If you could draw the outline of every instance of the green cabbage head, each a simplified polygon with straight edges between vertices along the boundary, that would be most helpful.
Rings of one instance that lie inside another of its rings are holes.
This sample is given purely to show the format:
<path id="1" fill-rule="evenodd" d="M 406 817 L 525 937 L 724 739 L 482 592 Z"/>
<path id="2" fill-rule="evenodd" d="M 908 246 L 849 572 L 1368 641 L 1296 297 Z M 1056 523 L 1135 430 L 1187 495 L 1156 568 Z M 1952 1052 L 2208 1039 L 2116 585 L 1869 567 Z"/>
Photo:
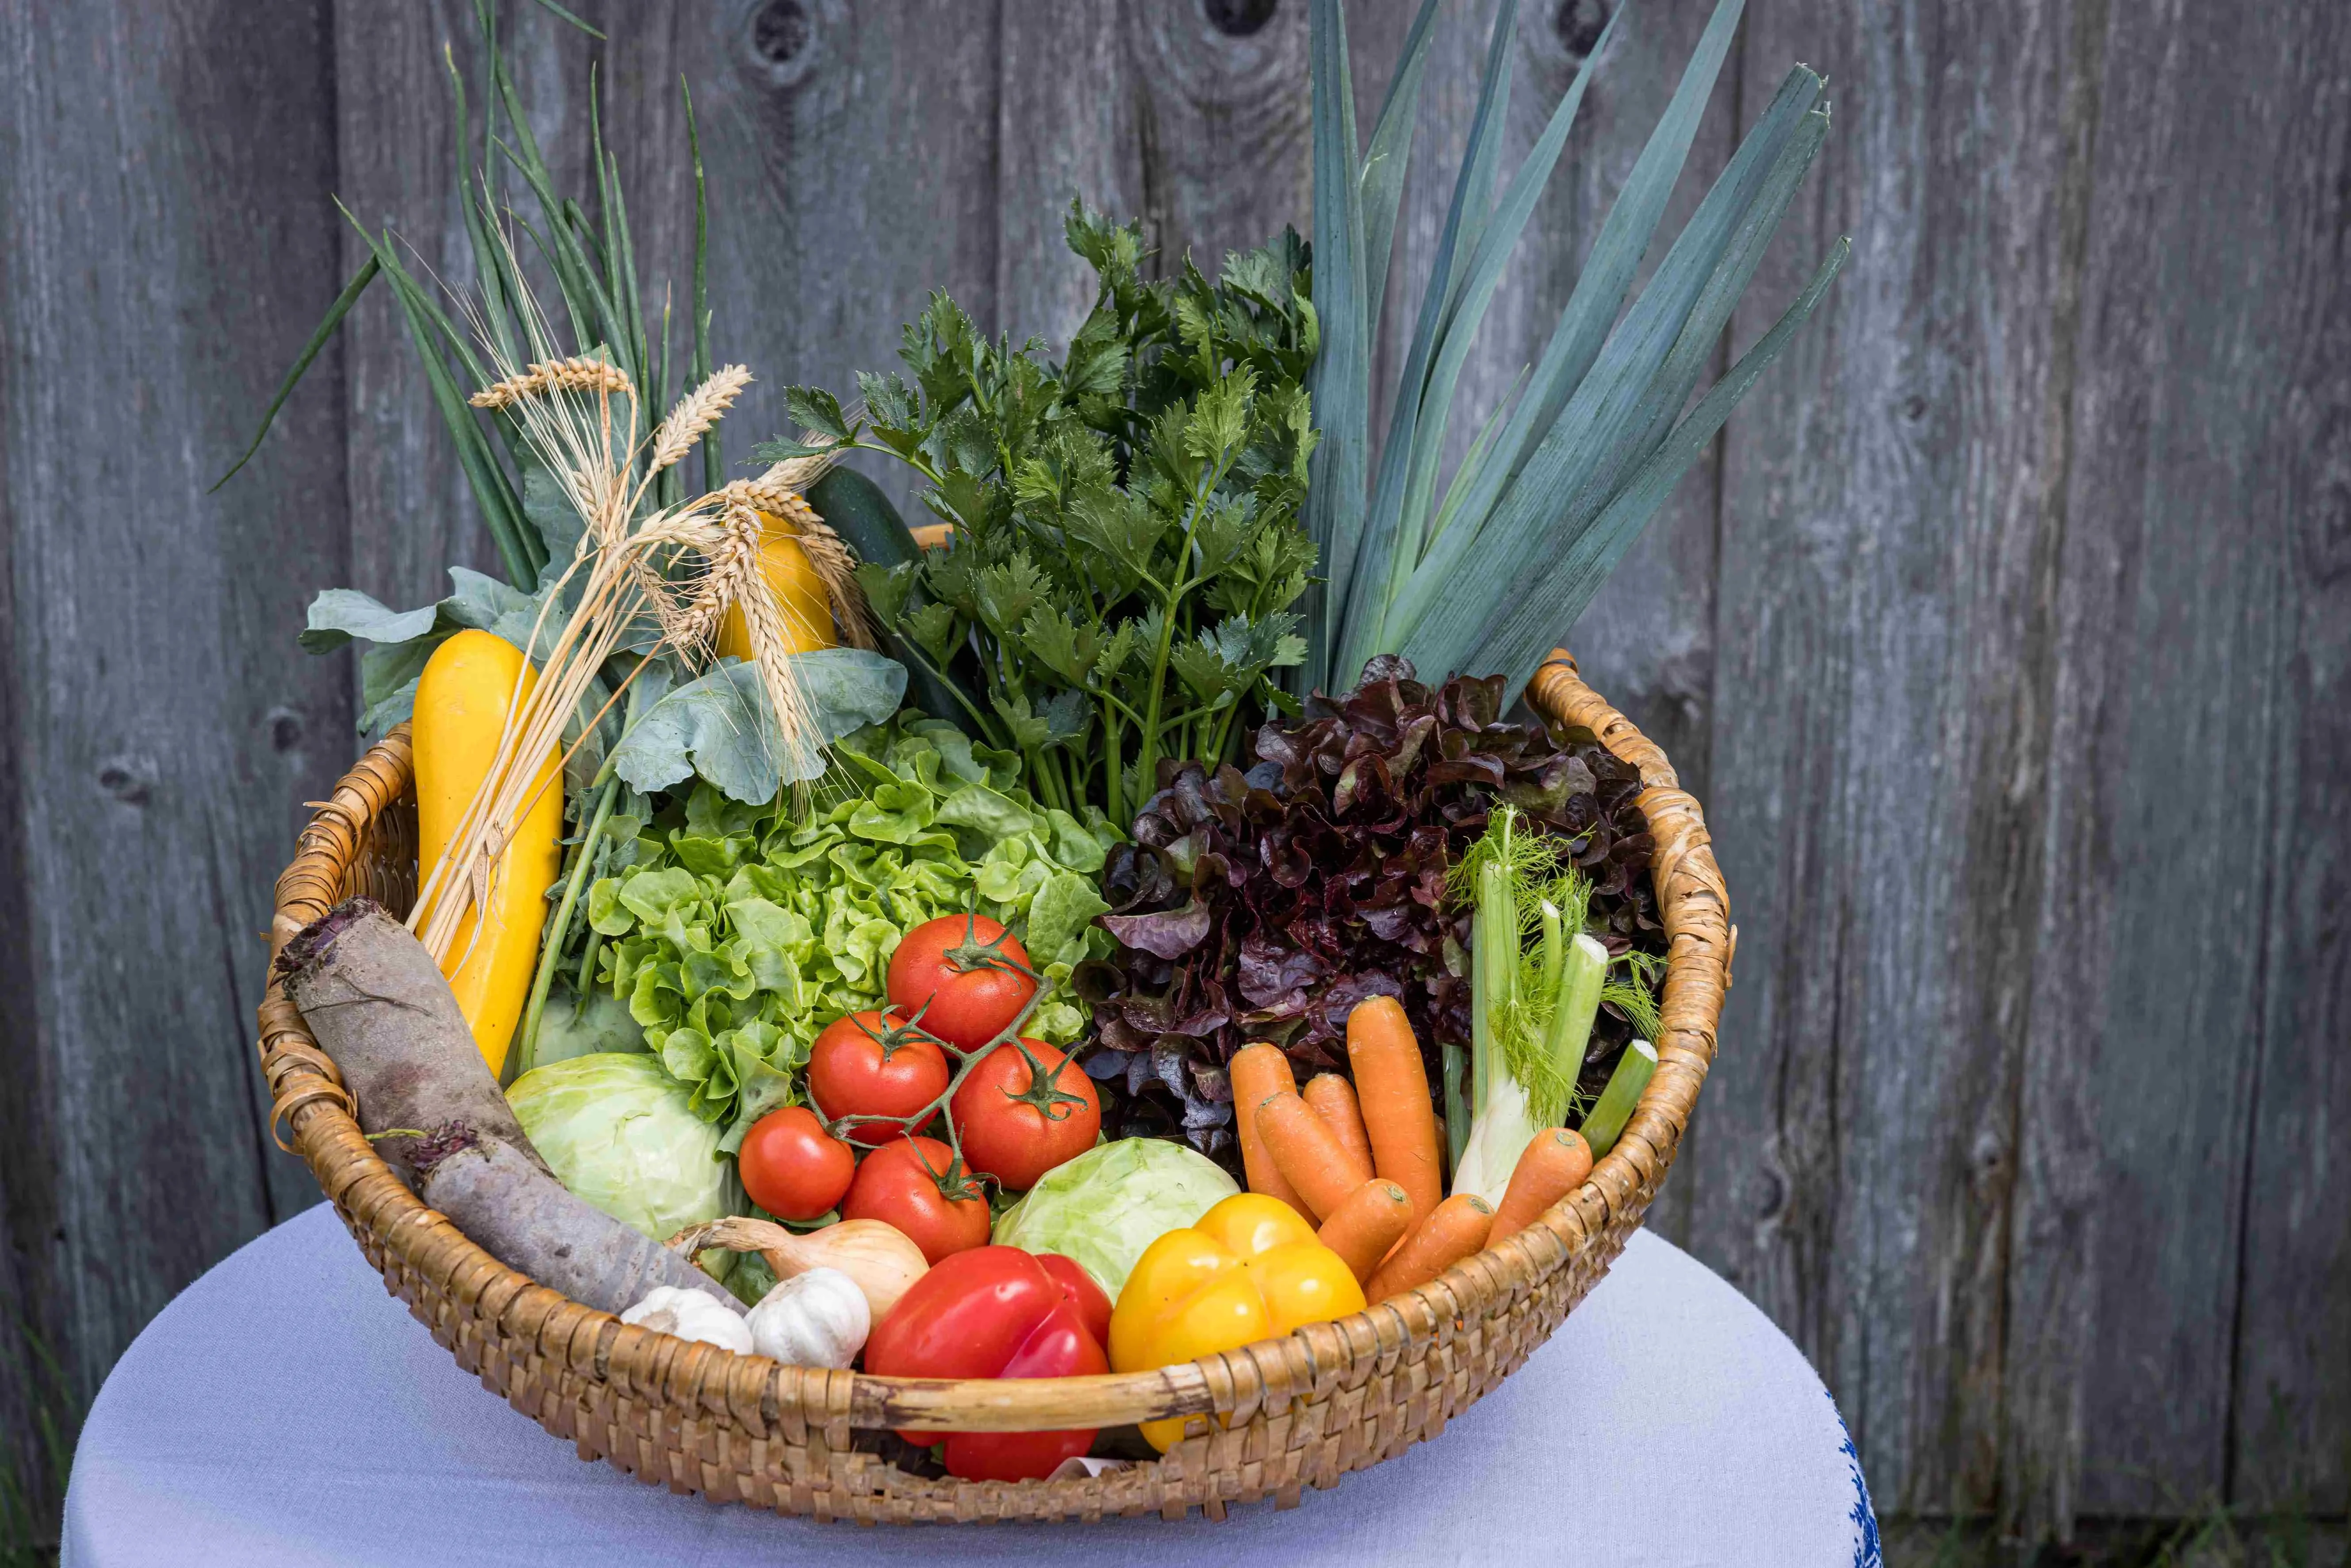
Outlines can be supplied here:
<path id="1" fill-rule="evenodd" d="M 1091 1274 L 1114 1302 L 1144 1249 L 1167 1231 L 1189 1227 L 1217 1203 L 1240 1190 L 1225 1170 L 1187 1146 L 1161 1139 L 1134 1138 L 1104 1143 L 1047 1173 L 1027 1195 L 997 1220 L 991 1238 L 995 1243 L 1071 1257 Z"/>
<path id="2" fill-rule="evenodd" d="M 702 1119 L 690 1105 L 689 1092 L 649 1054 L 603 1052 L 575 1057 L 541 1066 L 519 1077 L 508 1091 L 509 1103 L 532 1143 L 564 1186 L 580 1198 L 658 1240 L 731 1211 L 727 1166 L 718 1157 L 722 1127 Z"/>

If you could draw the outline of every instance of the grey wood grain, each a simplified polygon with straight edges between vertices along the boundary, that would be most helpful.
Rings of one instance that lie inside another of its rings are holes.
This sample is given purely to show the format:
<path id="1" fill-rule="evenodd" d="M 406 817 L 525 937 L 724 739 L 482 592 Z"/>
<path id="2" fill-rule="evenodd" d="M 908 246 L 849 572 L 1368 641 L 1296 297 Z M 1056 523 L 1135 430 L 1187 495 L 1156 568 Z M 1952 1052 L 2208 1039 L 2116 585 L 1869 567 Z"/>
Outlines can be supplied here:
<path id="1" fill-rule="evenodd" d="M 2046 1054 L 2080 1062 L 2079 1097 L 2044 1141 L 2055 1146 L 2092 1128 L 2096 1168 L 2054 1162 L 2050 1196 L 2019 1207 L 2018 1313 L 2067 1328 L 2042 1399 L 2018 1402 L 2011 1477 L 2031 1496 L 2069 1406 L 2084 1435 L 2077 1498 L 2083 1512 L 2143 1512 L 2190 1499 L 2341 1509 L 2351 1319 L 2341 1166 L 2351 1139 L 2342 1116 L 2345 976 L 2342 894 L 2342 666 L 2351 631 L 2342 600 L 2343 423 L 2351 402 L 2342 271 L 2351 35 L 2341 16 L 2274 2 L 2213 16 L 2182 5 L 2116 12 L 2099 44 L 2104 68 L 2081 312 L 2083 340 L 2064 591 L 2069 718 L 2051 841 L 2081 846 L 2054 957 L 2095 977 L 2086 990 L 2055 972 Z"/>
<path id="2" fill-rule="evenodd" d="M 1295 0 L 1267 6 L 1240 4 L 1154 4 L 1134 0 L 1125 7 L 1131 79 L 1138 94 L 1136 131 L 1143 153 L 1138 214 L 1161 272 L 1173 271 L 1186 253 L 1212 277 L 1226 252 L 1256 246 L 1288 222 L 1305 231 L 1311 211 L 1311 94 L 1307 70 L 1308 6 Z"/>
<path id="3" fill-rule="evenodd" d="M 643 102 L 674 117 L 677 72 L 692 77 L 713 206 L 710 270 L 716 354 L 749 364 L 758 380 L 726 423 L 731 460 L 747 458 L 749 443 L 785 433 L 779 392 L 794 381 L 853 393 L 855 371 L 896 370 L 901 325 L 918 315 L 933 289 L 944 289 L 991 330 L 998 320 L 998 8 L 994 3 L 942 7 L 912 0 L 850 5 L 842 0 L 766 0 L 766 4 L 680 7 L 672 15 L 668 61 L 642 60 Z M 649 224 L 690 221 L 690 191 L 642 174 L 631 185 L 632 211 Z M 901 497 L 910 492 L 906 471 L 895 465 L 869 470 Z M 615 49 L 643 48 L 633 23 L 615 28 Z M 691 231 L 675 227 L 666 254 L 684 257 Z"/>
<path id="4" fill-rule="evenodd" d="M 1125 7 L 1100 0 L 1035 0 L 1004 7 L 998 138 L 1000 206 L 996 244 L 998 328 L 1018 341 L 1039 336 L 1060 354 L 1095 301 L 1095 281 L 1090 267 L 1068 249 L 1062 225 L 1073 197 L 1123 222 L 1141 213 L 1145 153 L 1139 123 L 1142 96 L 1131 76 Z"/>
<path id="5" fill-rule="evenodd" d="M 0 20 L 0 507 L 7 515 L 7 703 L 22 926 L 14 932 L 6 1058 L 11 1120 L 35 1134 L 6 1155 L 12 1280 L 83 1400 L 138 1327 L 208 1263 L 317 1194 L 306 1173 L 269 1151 L 252 1042 L 272 883 L 303 812 L 349 760 L 349 695 L 337 671 L 288 655 L 308 581 L 344 570 L 342 423 L 331 399 L 295 411 L 237 489 L 206 496 L 335 288 L 336 245 L 325 200 L 332 172 L 329 36 L 321 8 L 175 2 L 6 8 Z M 0 1411 L 10 1438 L 29 1429 L 22 1406 Z"/>
<path id="6" fill-rule="evenodd" d="M 475 276 L 456 190 L 455 131 L 448 60 L 452 56 L 469 78 L 475 136 L 481 135 L 483 75 L 471 6 L 461 0 L 423 0 L 412 5 L 343 5 L 334 8 L 335 193 L 359 221 L 378 231 L 389 226 L 413 252 L 410 266 L 424 265 L 452 291 L 471 288 Z M 447 568 L 459 564 L 495 576 L 504 576 L 390 290 L 379 282 L 347 319 L 341 334 L 343 416 L 348 433 L 350 585 L 401 609 L 430 601 L 448 592 Z M 506 8 L 506 26 L 543 47 L 559 24 L 528 5 Z M 360 235 L 338 222 L 344 275 L 356 272 L 370 255 Z M 327 388 L 307 385 L 298 395 L 306 402 L 335 395 Z"/>
<path id="7" fill-rule="evenodd" d="M 2273 620 L 2269 667 L 2251 683 L 2274 706 L 2265 761 L 2274 779 L 2257 1018 L 2259 1051 L 2233 1337 L 2227 1496 L 2239 1507 L 2342 1515 L 2351 1505 L 2351 291 L 2345 287 L 2351 222 L 2351 14 L 2262 6 L 2251 27 L 2218 37 L 2210 17 L 2193 17 L 2197 56 L 2229 55 L 2240 70 L 2231 102 L 2182 127 L 2182 156 L 2198 130 L 2241 141 L 2265 179 L 2236 193 L 2237 214 L 2197 213 L 2192 259 L 2175 264 L 2174 286 L 2186 310 L 2200 261 L 2260 280 L 2260 321 L 2251 336 L 2279 379 L 2260 392 L 2244 429 L 2241 516 L 2275 565 L 2277 597 L 2250 613 Z M 2212 343 L 2191 384 L 2199 391 L 2232 387 L 2243 355 L 2226 341 Z M 2223 1053 L 2245 1030 L 2219 1037 Z"/>
<path id="8" fill-rule="evenodd" d="M 2063 7 L 2027 1 L 1898 14 L 1829 0 L 1750 14 L 1743 70 L 1755 96 L 1804 58 L 1831 80 L 1835 131 L 1736 325 L 1739 342 L 1751 341 L 1838 233 L 1854 235 L 1854 261 L 1798 348 L 1729 426 L 1723 484 L 1709 821 L 1740 915 L 1741 946 L 1696 1160 L 1694 1244 L 1794 1335 L 1827 1377 L 1864 1452 L 1882 1510 L 1988 1508 L 1997 1499 L 2004 1251 L 2040 867 L 2053 634 L 2047 575 L 2061 530 L 2068 394 L 2063 298 L 2079 256 L 2064 246 L 2068 53 Z"/>

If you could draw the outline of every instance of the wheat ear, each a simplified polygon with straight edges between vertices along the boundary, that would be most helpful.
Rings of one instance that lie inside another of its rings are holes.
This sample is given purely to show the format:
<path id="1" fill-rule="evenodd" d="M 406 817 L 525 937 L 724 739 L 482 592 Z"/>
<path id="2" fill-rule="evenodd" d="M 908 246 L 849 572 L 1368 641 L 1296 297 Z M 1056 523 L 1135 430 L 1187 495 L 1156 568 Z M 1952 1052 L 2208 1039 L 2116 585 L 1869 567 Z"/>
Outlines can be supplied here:
<path id="1" fill-rule="evenodd" d="M 752 379 L 746 366 L 737 364 L 723 367 L 681 400 L 655 433 L 649 472 L 655 475 L 674 465 L 691 450 L 695 442 L 716 423 Z"/>
<path id="2" fill-rule="evenodd" d="M 473 406 L 487 409 L 502 409 L 526 399 L 560 391 L 624 393 L 634 390 L 625 372 L 605 361 L 585 356 L 536 363 L 482 390 L 468 400 Z"/>

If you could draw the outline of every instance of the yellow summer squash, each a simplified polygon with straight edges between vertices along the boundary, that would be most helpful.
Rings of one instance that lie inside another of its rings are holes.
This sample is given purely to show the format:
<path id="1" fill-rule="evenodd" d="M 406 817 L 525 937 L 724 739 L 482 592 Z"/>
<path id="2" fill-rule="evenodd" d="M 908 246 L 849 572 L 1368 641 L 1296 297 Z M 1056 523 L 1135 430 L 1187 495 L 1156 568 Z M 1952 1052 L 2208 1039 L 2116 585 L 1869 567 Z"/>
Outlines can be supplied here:
<path id="1" fill-rule="evenodd" d="M 563 800 L 559 762 L 549 756 L 536 796 L 517 823 L 490 889 L 486 907 L 465 915 L 442 967 L 490 1071 L 500 1074 L 533 977 L 546 910 L 544 891 L 560 876 Z M 537 679 L 518 648 L 490 632 L 470 629 L 457 632 L 434 652 L 420 676 L 412 728 L 419 821 L 419 864 L 423 876 L 438 864 L 496 757 L 509 706 L 530 692 Z M 471 895 L 451 887 L 436 897 Z"/>

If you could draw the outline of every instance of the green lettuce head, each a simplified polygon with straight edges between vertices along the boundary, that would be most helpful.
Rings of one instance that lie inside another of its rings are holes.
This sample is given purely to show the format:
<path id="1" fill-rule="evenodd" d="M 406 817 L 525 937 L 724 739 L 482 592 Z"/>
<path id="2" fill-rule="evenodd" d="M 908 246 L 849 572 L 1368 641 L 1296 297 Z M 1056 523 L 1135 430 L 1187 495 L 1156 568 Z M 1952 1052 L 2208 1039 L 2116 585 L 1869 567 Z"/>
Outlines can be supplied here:
<path id="1" fill-rule="evenodd" d="M 1144 1250 L 1163 1233 L 1190 1226 L 1217 1203 L 1240 1190 L 1219 1166 L 1183 1145 L 1155 1138 L 1134 1138 L 1102 1144 L 1047 1173 L 1027 1195 L 997 1220 L 992 1237 L 994 1243 L 1071 1257 L 1091 1274 L 1114 1302 Z"/>
<path id="2" fill-rule="evenodd" d="M 837 1017 L 885 1005 L 887 965 L 905 930 L 934 917 L 972 911 L 1002 922 L 1023 942 L 1046 989 L 1024 1032 L 1059 1045 L 1075 1040 L 1086 1018 L 1067 983 L 1077 963 L 1110 951 L 1097 876 L 1117 835 L 1105 822 L 1040 806 L 1017 786 L 1018 758 L 976 745 L 949 724 L 904 716 L 842 737 L 818 810 L 743 805 L 705 782 L 648 822 L 628 821 L 627 842 L 589 892 L 589 920 L 599 940 L 595 988 L 623 1004 L 655 1060 L 685 1089 L 694 1113 L 726 1129 L 721 1145 L 731 1152 L 758 1116 L 787 1102 L 816 1033 Z"/>
<path id="3" fill-rule="evenodd" d="M 601 1210 L 664 1242 L 684 1228 L 718 1218 L 731 1209 L 728 1167 L 718 1158 L 721 1129 L 695 1113 L 687 1092 L 653 1056 L 640 1053 L 597 1053 L 553 1062 L 522 1075 L 508 1091 L 509 1102 L 528 1137 L 566 1188 Z"/>

